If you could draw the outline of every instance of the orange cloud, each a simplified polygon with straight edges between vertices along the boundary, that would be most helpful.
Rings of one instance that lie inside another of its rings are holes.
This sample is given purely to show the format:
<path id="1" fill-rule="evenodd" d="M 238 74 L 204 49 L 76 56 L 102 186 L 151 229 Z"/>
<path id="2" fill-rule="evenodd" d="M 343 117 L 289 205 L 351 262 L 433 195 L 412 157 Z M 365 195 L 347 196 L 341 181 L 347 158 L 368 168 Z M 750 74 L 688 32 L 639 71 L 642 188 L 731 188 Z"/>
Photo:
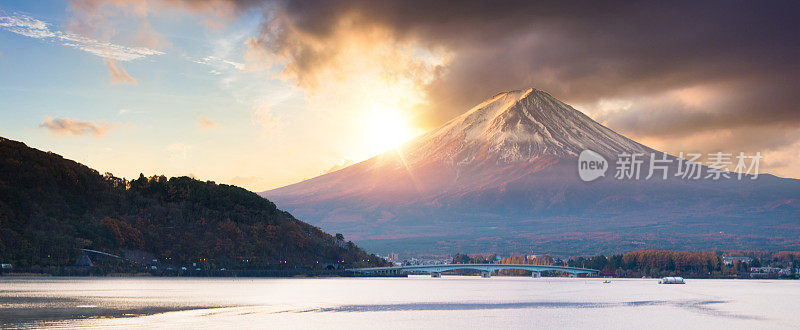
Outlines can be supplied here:
<path id="1" fill-rule="evenodd" d="M 202 1 L 198 0 L 71 0 L 69 9 L 72 15 L 68 25 L 71 31 L 107 40 L 115 35 L 114 23 L 118 18 L 135 19 L 141 27 L 135 32 L 134 40 L 148 47 L 162 46 L 166 44 L 163 38 L 150 27 L 148 17 L 154 14 L 171 14 L 184 12 L 205 17 L 205 24 L 212 28 L 220 28 L 227 22 L 235 18 L 239 12 L 251 7 L 259 5 L 259 1 L 207 0 Z"/>
<path id="2" fill-rule="evenodd" d="M 323 126 L 333 129 L 351 131 L 352 140 L 341 141 L 339 145 L 353 151 L 336 158 L 348 158 L 360 161 L 381 151 L 386 147 L 386 135 L 381 132 L 376 136 L 375 118 L 394 117 L 408 123 L 408 131 L 421 130 L 416 126 L 417 118 L 427 108 L 428 98 L 424 88 L 437 77 L 437 71 L 448 62 L 449 53 L 440 48 L 431 49 L 413 40 L 402 39 L 393 32 L 377 24 L 372 24 L 356 12 L 331 23 L 331 33 L 323 35 L 312 35 L 294 28 L 294 23 L 279 14 L 263 23 L 261 33 L 246 42 L 246 70 L 258 71 L 269 68 L 281 70 L 278 77 L 294 84 L 302 90 L 309 109 L 314 109 L 319 119 L 332 114 L 339 119 L 336 123 L 319 123 L 318 130 Z M 398 140 L 399 135 L 394 134 L 392 140 Z"/>
<path id="3" fill-rule="evenodd" d="M 217 123 L 212 121 L 205 116 L 200 116 L 198 120 L 199 126 L 203 129 L 211 129 L 219 127 Z"/>
<path id="4" fill-rule="evenodd" d="M 90 134 L 98 138 L 103 136 L 108 132 L 113 129 L 116 125 L 101 120 L 96 123 L 86 121 L 76 120 L 68 118 L 54 118 L 47 116 L 40 126 L 49 130 L 54 133 L 61 135 L 73 135 L 78 136 Z"/>
<path id="5" fill-rule="evenodd" d="M 150 25 L 149 21 L 143 21 L 135 33 L 134 38 L 135 42 L 140 46 L 141 46 L 153 49 L 163 49 L 172 45 L 162 36 L 155 31 Z"/>
<path id="6" fill-rule="evenodd" d="M 110 72 L 111 76 L 111 80 L 110 84 L 114 85 L 115 84 L 125 84 L 138 85 L 137 81 L 128 74 L 125 70 L 120 67 L 117 67 L 115 60 L 107 59 L 104 61 L 107 66 Z"/>

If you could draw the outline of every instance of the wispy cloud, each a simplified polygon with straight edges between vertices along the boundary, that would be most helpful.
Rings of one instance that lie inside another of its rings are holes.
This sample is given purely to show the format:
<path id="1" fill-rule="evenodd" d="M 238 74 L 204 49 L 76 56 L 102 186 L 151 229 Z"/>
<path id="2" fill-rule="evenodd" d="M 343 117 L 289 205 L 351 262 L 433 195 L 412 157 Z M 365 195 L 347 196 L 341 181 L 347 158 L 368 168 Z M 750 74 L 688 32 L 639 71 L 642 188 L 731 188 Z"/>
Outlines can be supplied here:
<path id="1" fill-rule="evenodd" d="M 115 60 L 107 59 L 104 61 L 107 66 L 110 72 L 111 76 L 111 84 L 128 84 L 137 85 L 137 81 L 133 78 L 122 68 L 117 66 Z"/>
<path id="2" fill-rule="evenodd" d="M 165 54 L 163 52 L 145 47 L 128 47 L 108 42 L 104 42 L 78 35 L 50 29 L 51 24 L 45 22 L 22 14 L 15 13 L 8 16 L 0 16 L 0 27 L 10 32 L 37 39 L 51 41 L 65 46 L 72 47 L 103 58 L 120 61 L 127 61 L 144 58 L 148 56 Z"/>
<path id="3" fill-rule="evenodd" d="M 14 16 L 0 16 L 0 26 L 9 31 L 15 33 L 32 38 L 43 39 L 56 37 L 55 33 L 49 30 L 47 23 L 24 15 L 18 15 Z"/>
<path id="4" fill-rule="evenodd" d="M 202 129 L 211 129 L 219 127 L 219 125 L 215 122 L 209 119 L 208 117 L 204 116 L 200 116 L 198 119 L 198 123 Z"/>
<path id="5" fill-rule="evenodd" d="M 245 64 L 233 61 L 227 60 L 226 59 L 213 56 L 208 56 L 203 58 L 194 60 L 192 61 L 195 63 L 207 65 L 215 69 L 233 68 L 241 71 L 245 70 Z M 211 70 L 213 74 L 214 71 L 219 72 L 215 70 Z"/>
<path id="6" fill-rule="evenodd" d="M 40 127 L 45 128 L 54 133 L 61 135 L 73 135 L 77 136 L 86 135 L 92 135 L 99 138 L 103 136 L 112 129 L 116 127 L 116 124 L 106 122 L 102 120 L 95 123 L 94 122 L 84 121 L 67 118 L 54 118 L 46 116 Z"/>
<path id="7" fill-rule="evenodd" d="M 149 113 L 149 111 L 143 110 L 139 110 L 123 108 L 118 110 L 117 114 L 120 116 L 131 115 L 136 115 L 145 114 Z"/>

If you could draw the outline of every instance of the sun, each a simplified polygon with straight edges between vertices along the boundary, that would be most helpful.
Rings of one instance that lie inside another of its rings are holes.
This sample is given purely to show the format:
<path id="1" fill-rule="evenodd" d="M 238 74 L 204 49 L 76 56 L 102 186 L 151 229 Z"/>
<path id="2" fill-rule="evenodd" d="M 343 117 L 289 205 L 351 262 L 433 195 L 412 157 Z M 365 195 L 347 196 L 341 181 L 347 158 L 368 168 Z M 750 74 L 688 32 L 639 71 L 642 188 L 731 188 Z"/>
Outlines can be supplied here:
<path id="1" fill-rule="evenodd" d="M 367 136 L 374 152 L 381 152 L 399 147 L 403 143 L 414 137 L 417 131 L 413 128 L 408 117 L 404 115 L 400 110 L 383 108 L 373 110 L 367 117 L 365 121 L 367 132 Z"/>

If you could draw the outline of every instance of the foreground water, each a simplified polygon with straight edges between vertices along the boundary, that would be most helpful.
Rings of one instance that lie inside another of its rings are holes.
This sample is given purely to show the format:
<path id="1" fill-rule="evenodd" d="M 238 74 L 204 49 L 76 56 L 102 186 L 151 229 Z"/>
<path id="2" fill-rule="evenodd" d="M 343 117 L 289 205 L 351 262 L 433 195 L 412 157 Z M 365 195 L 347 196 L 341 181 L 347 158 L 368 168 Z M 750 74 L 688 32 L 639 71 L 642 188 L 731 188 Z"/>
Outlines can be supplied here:
<path id="1" fill-rule="evenodd" d="M 608 285 L 600 279 L 497 277 L 486 279 L 475 277 L 442 277 L 413 276 L 408 278 L 309 278 L 305 279 L 161 278 L 18 278 L 0 277 L 0 323 L 4 327 L 36 327 L 211 328 L 507 328 L 549 327 L 556 328 L 797 328 L 800 324 L 800 281 L 756 280 L 688 280 L 686 285 L 658 285 L 657 280 L 631 279 L 615 279 Z"/>

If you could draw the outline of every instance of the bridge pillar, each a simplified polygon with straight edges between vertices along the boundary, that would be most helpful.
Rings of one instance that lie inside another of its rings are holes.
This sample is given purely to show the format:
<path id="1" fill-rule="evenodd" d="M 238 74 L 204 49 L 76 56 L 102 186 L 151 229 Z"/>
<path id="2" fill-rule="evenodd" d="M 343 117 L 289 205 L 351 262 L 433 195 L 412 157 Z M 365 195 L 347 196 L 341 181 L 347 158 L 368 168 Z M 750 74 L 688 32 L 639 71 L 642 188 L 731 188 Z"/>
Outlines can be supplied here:
<path id="1" fill-rule="evenodd" d="M 534 278 L 540 278 L 541 276 L 541 272 L 539 272 L 533 271 L 531 275 L 533 279 Z"/>
<path id="2" fill-rule="evenodd" d="M 439 278 L 441 277 L 441 273 L 437 272 L 431 272 L 431 277 L 434 278 Z"/>

